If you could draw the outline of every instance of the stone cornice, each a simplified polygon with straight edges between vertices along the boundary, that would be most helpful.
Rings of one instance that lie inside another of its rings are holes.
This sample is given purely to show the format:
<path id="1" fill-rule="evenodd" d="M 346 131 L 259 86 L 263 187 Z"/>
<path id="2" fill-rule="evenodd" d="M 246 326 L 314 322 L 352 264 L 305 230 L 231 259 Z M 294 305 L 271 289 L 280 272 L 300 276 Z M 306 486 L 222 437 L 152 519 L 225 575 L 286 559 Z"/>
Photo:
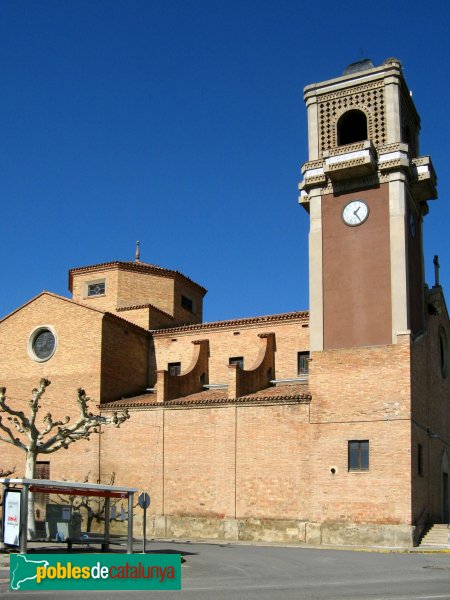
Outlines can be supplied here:
<path id="1" fill-rule="evenodd" d="M 312 397 L 310 393 L 287 395 L 276 397 L 242 397 L 233 399 L 221 398 L 191 400 L 183 398 L 162 403 L 160 402 L 153 402 L 133 404 L 125 399 L 122 401 L 114 401 L 109 407 L 106 403 L 98 405 L 99 410 L 107 412 L 126 408 L 129 410 L 174 409 L 200 408 L 228 406 L 231 405 L 277 405 L 300 404 L 311 404 Z"/>
<path id="2" fill-rule="evenodd" d="M 268 323 L 281 323 L 287 321 L 294 321 L 305 322 L 309 321 L 309 311 L 299 311 L 297 312 L 285 313 L 281 314 L 246 318 L 213 322 L 188 325 L 164 329 L 152 330 L 151 332 L 154 337 L 160 337 L 169 336 L 176 333 L 178 334 L 187 333 L 198 331 L 225 330 L 245 327 L 246 328 L 255 327 L 260 325 L 264 325 Z"/>

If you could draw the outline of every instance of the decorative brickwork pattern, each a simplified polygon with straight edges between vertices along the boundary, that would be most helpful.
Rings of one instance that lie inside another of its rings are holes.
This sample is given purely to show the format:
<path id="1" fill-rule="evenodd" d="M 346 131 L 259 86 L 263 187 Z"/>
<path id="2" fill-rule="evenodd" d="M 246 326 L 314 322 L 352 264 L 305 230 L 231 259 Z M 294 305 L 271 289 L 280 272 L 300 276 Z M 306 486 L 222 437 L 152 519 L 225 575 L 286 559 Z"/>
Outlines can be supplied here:
<path id="1" fill-rule="evenodd" d="M 318 104 L 319 124 L 319 140 L 320 156 L 326 150 L 338 146 L 337 133 L 337 123 L 341 115 L 350 110 L 355 109 L 362 110 L 366 115 L 368 123 L 368 137 L 376 148 L 385 144 L 387 134 L 386 130 L 385 111 L 384 88 L 383 82 L 374 82 L 344 90 L 338 91 L 320 96 Z"/>

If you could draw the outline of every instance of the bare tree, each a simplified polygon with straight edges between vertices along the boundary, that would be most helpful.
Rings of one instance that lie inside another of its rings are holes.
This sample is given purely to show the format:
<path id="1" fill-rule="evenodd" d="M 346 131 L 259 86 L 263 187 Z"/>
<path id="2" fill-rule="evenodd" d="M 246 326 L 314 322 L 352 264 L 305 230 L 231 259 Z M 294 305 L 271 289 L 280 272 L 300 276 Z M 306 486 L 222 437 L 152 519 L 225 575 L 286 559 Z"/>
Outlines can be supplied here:
<path id="1" fill-rule="evenodd" d="M 57 494 L 56 497 L 60 502 L 69 504 L 74 512 L 80 512 L 82 508 L 87 512 L 86 532 L 90 533 L 94 520 L 98 525 L 106 520 L 105 515 L 106 509 L 104 499 L 94 498 L 88 496 L 75 496 L 70 494 L 63 496 Z M 123 515 L 125 512 L 123 506 L 123 499 L 113 499 L 110 504 L 111 510 L 109 520 L 111 522 L 123 522 L 124 518 Z M 107 485 L 113 486 L 115 482 L 115 473 L 113 472 L 108 480 Z M 89 483 L 90 472 L 83 479 L 83 483 Z M 116 516 L 116 511 L 118 507 L 120 510 L 119 516 Z M 137 508 L 138 503 L 136 503 L 133 508 Z M 98 479 L 96 483 L 101 483 Z"/>
<path id="2" fill-rule="evenodd" d="M 70 417 L 66 416 L 63 420 L 53 420 L 52 413 L 47 413 L 43 419 L 43 426 L 40 430 L 36 424 L 38 412 L 41 407 L 39 403 L 46 389 L 52 383 L 46 379 L 41 379 L 39 387 L 32 390 L 32 397 L 28 403 L 30 407 L 29 417 L 23 411 L 15 410 L 6 403 L 6 388 L 0 387 L 0 412 L 8 413 L 7 419 L 13 427 L 4 423 L 0 414 L 0 440 L 13 445 L 26 452 L 25 478 L 35 478 L 37 456 L 41 454 L 51 454 L 63 448 L 67 449 L 69 445 L 81 439 L 90 439 L 90 435 L 100 433 L 100 425 L 111 425 L 118 428 L 129 416 L 128 411 L 115 412 L 110 416 L 106 417 L 88 412 L 88 403 L 90 399 L 82 388 L 78 388 L 77 399 L 80 411 L 79 417 L 73 424 L 69 425 Z M 34 535 L 34 504 L 31 497 L 29 504 L 28 521 L 29 535 Z M 16 437 L 14 429 L 22 436 Z"/>

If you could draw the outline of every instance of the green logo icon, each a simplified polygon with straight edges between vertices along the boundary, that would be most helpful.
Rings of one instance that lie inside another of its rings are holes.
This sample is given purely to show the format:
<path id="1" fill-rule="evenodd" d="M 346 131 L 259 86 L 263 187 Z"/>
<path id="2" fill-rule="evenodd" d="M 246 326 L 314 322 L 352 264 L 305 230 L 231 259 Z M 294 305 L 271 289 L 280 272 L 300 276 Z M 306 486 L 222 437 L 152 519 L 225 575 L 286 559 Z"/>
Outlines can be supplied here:
<path id="1" fill-rule="evenodd" d="M 10 591 L 38 590 L 181 590 L 181 558 L 179 554 L 147 554 L 131 555 L 109 554 L 91 554 L 69 555 L 65 554 L 45 555 L 10 555 Z"/>

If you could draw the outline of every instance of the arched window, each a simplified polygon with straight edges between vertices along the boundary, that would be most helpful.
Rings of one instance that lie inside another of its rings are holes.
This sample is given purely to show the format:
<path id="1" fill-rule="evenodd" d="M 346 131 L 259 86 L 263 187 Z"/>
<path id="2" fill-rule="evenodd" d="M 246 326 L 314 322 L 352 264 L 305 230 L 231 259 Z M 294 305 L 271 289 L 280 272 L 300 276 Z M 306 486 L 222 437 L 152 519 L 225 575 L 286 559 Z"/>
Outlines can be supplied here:
<path id="1" fill-rule="evenodd" d="M 339 120 L 337 126 L 337 137 L 339 146 L 358 142 L 366 140 L 368 131 L 366 114 L 359 110 L 350 110 L 342 115 Z"/>

